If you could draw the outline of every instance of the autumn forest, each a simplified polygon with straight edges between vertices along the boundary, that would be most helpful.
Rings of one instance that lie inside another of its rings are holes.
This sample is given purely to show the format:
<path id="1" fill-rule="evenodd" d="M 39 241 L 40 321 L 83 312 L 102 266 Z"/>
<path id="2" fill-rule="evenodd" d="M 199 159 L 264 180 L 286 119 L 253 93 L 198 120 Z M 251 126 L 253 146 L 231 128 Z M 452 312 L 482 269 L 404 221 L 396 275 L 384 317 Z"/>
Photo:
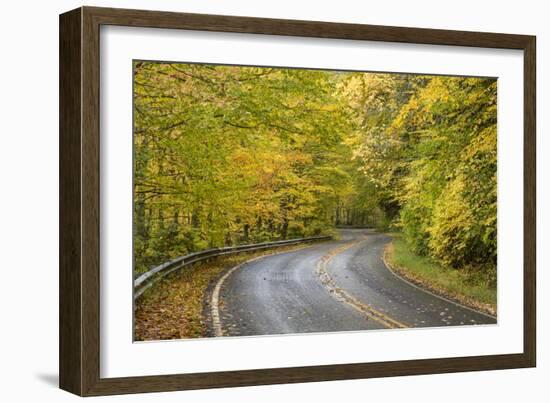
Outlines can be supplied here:
<path id="1" fill-rule="evenodd" d="M 382 231 L 400 234 L 415 254 L 425 256 L 446 267 L 477 273 L 492 284 L 496 283 L 497 135 L 497 80 L 488 78 L 456 77 L 174 63 L 135 61 L 134 66 L 134 255 L 136 272 L 143 272 L 171 258 L 207 248 L 326 234 L 336 235 L 336 227 L 372 227 Z"/>

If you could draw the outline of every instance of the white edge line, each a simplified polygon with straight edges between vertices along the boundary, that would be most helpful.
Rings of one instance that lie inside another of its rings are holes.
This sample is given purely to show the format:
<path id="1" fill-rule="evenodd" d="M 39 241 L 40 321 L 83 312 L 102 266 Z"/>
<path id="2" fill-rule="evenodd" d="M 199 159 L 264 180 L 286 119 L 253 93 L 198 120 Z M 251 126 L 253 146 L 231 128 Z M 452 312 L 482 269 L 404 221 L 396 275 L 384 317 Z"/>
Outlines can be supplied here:
<path id="1" fill-rule="evenodd" d="M 258 256 L 249 260 L 244 261 L 237 265 L 232 268 L 219 279 L 213 291 L 211 301 L 211 305 L 212 325 L 215 337 L 220 337 L 224 336 L 220 313 L 219 308 L 219 299 L 221 288 L 225 280 L 234 272 L 238 269 L 247 264 L 264 258 L 285 253 L 294 252 L 286 250 L 287 251 L 282 251 L 265 255 Z M 301 250 L 306 249 L 312 247 L 316 245 L 316 242 L 303 248 L 302 248 L 296 250 Z"/>
<path id="2" fill-rule="evenodd" d="M 371 319 L 382 325 L 387 329 L 403 329 L 412 328 L 413 326 L 399 321 L 381 311 L 376 309 L 367 303 L 362 301 L 338 286 L 328 271 L 328 267 L 335 257 L 343 253 L 364 241 L 364 239 L 350 243 L 344 248 L 339 248 L 331 250 L 317 261 L 316 268 L 317 275 L 324 287 L 328 289 L 330 294 L 339 302 L 346 304 Z M 324 276 L 327 282 L 323 281 Z M 333 255 L 330 255 L 334 252 L 337 252 Z M 328 255 L 329 257 L 325 259 Z"/>
<path id="3" fill-rule="evenodd" d="M 480 314 L 489 318 L 497 320 L 498 325 L 498 319 L 497 317 L 481 311 L 472 308 L 452 300 L 432 292 L 422 287 L 421 287 L 406 279 L 402 276 L 396 273 L 395 269 L 392 269 L 390 264 L 386 260 L 384 255 L 385 251 L 384 249 L 381 259 L 384 265 L 389 272 L 397 278 L 406 283 L 428 294 L 450 303 L 478 314 Z M 384 248 L 388 245 L 386 244 Z"/>

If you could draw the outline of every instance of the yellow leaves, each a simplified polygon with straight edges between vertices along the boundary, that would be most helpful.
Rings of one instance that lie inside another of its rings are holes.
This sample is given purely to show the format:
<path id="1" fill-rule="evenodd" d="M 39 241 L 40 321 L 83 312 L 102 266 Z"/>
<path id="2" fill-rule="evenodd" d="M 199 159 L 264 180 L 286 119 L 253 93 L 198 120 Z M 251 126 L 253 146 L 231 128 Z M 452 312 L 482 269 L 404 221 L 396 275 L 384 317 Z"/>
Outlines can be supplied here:
<path id="1" fill-rule="evenodd" d="M 415 81 L 413 88 L 403 80 L 400 84 L 409 89 L 409 97 L 401 97 L 401 103 L 393 106 L 390 102 L 381 107 L 373 100 L 384 99 L 384 93 L 374 79 L 369 85 L 377 93 L 364 97 L 364 124 L 363 141 L 357 144 L 354 155 L 363 162 L 362 172 L 371 177 L 377 186 L 399 202 L 401 207 L 401 227 L 417 251 L 435 256 L 446 264 L 458 267 L 485 259 L 488 267 L 494 265 L 496 234 L 496 81 L 483 79 L 454 77 L 425 77 Z"/>
<path id="2" fill-rule="evenodd" d="M 422 243 L 429 237 L 438 240 L 433 250 L 450 251 L 453 246 L 467 250 L 473 237 L 461 223 L 472 223 L 472 215 L 484 226 L 493 225 L 491 210 L 476 199 L 478 194 L 489 194 L 494 179 L 493 164 L 496 160 L 496 83 L 484 79 L 371 73 L 352 73 L 249 67 L 146 63 L 136 68 L 135 126 L 136 130 L 136 174 L 143 205 L 145 227 L 151 238 L 169 239 L 168 234 L 156 220 L 160 210 L 166 218 L 178 213 L 176 236 L 169 253 L 190 247 L 238 242 L 244 237 L 264 240 L 272 236 L 288 236 L 287 228 L 296 235 L 325 230 L 332 224 L 335 211 L 344 210 L 382 215 L 382 209 L 393 219 L 403 207 L 402 225 Z M 154 254 L 155 249 L 145 240 L 143 249 Z M 474 181 L 474 172 L 484 177 Z"/>
<path id="3" fill-rule="evenodd" d="M 497 129 L 495 124 L 489 127 L 482 130 L 477 134 L 473 137 L 471 142 L 465 149 L 462 154 L 462 158 L 466 161 L 474 158 L 476 154 L 481 153 L 486 153 L 491 154 L 496 163 L 497 143 Z"/>
<path id="4" fill-rule="evenodd" d="M 460 176 L 449 183 L 442 195 L 438 200 L 434 210 L 434 214 L 432 225 L 427 228 L 430 235 L 429 245 L 434 256 L 441 260 L 443 264 L 453 267 L 458 267 L 466 262 L 468 258 L 470 238 L 469 233 L 474 227 L 475 224 L 473 215 L 466 200 L 462 197 L 466 187 L 465 177 Z"/>

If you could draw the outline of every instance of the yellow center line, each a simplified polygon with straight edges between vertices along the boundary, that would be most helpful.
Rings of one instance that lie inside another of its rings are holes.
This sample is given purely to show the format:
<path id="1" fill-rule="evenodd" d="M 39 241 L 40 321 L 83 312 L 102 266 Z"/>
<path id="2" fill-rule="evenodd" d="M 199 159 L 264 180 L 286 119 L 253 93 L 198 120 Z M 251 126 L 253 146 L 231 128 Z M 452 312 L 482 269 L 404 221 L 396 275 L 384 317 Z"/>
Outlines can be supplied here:
<path id="1" fill-rule="evenodd" d="M 349 249 L 363 240 L 359 240 L 334 249 L 322 257 L 317 263 L 316 271 L 323 284 L 336 299 L 349 305 L 363 314 L 368 318 L 373 320 L 388 328 L 407 328 L 412 326 L 398 321 L 390 317 L 384 313 L 361 301 L 351 295 L 338 286 L 328 272 L 327 268 L 331 261 L 339 254 Z"/>

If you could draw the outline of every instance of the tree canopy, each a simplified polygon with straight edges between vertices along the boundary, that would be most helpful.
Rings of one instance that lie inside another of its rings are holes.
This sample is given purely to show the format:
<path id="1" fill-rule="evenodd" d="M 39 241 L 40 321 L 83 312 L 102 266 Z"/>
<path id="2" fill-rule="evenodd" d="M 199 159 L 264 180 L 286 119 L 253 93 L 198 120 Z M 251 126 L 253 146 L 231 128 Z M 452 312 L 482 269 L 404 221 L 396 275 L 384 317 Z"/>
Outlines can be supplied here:
<path id="1" fill-rule="evenodd" d="M 174 63 L 134 62 L 134 247 L 136 271 L 143 271 L 169 258 L 210 247 L 330 233 L 339 225 L 398 227 L 417 253 L 431 256 L 447 266 L 472 269 L 494 277 L 496 266 L 496 80 L 492 79 L 253 67 Z"/>

